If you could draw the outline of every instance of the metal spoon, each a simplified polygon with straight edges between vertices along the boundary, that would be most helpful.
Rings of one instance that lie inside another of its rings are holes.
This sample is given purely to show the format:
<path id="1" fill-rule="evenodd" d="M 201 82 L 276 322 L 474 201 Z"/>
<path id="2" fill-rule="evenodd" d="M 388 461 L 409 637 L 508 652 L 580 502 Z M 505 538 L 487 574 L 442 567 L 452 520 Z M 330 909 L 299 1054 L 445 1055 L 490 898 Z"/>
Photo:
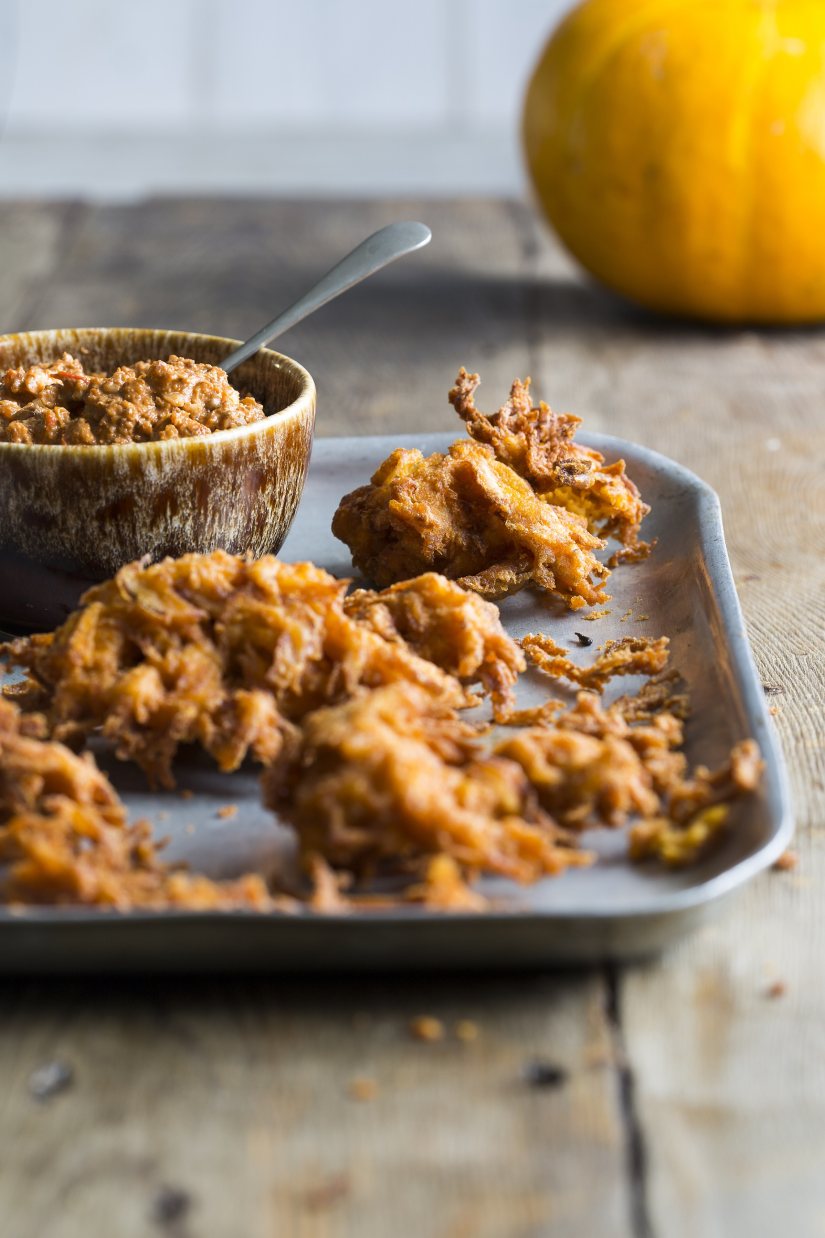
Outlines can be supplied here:
<path id="1" fill-rule="evenodd" d="M 388 225 L 368 237 L 319 280 L 313 287 L 291 306 L 262 328 L 224 359 L 220 367 L 228 374 L 270 341 L 287 331 L 322 306 L 395 260 L 428 244 L 432 235 L 429 228 L 418 222 L 407 221 Z"/>

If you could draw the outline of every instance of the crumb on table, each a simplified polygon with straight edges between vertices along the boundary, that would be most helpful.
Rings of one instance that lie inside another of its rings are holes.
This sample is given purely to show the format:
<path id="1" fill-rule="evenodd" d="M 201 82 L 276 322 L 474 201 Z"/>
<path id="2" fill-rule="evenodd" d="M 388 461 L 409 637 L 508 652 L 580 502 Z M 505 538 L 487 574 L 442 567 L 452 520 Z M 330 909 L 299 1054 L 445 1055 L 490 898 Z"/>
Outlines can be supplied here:
<path id="1" fill-rule="evenodd" d="M 351 1099 L 361 1102 L 367 1102 L 372 1100 L 378 1095 L 378 1086 L 376 1081 L 369 1077 L 363 1076 L 359 1076 L 352 1079 L 348 1085 L 348 1093 Z"/>
<path id="2" fill-rule="evenodd" d="M 426 1042 L 433 1042 L 443 1040 L 445 1033 L 444 1025 L 440 1020 L 432 1016 L 422 1015 L 412 1019 L 409 1025 L 410 1031 L 414 1038 Z"/>

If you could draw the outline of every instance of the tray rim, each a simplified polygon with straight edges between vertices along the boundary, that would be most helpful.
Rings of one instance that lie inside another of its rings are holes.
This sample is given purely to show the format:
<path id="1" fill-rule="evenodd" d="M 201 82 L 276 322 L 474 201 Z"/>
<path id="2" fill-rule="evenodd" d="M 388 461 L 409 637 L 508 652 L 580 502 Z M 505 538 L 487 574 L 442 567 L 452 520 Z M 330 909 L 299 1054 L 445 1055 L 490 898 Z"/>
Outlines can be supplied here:
<path id="1" fill-rule="evenodd" d="M 765 797 L 770 820 L 777 822 L 773 834 L 757 851 L 697 885 L 658 895 L 637 906 L 632 904 L 619 912 L 605 908 L 570 909 L 491 909 L 487 911 L 436 911 L 412 905 L 341 913 L 318 913 L 307 909 L 261 912 L 243 909 L 198 911 L 181 909 L 122 911 L 112 908 L 56 907 L 33 905 L 0 908 L 0 931 L 15 926 L 47 927 L 61 925 L 139 925 L 145 923 L 225 924 L 245 921 L 298 924 L 302 921 L 349 927 L 404 923 L 406 928 L 424 924 L 477 923 L 504 924 L 551 921 L 570 924 L 642 921 L 676 917 L 702 908 L 739 889 L 773 863 L 788 846 L 796 827 L 786 762 L 770 715 L 753 655 L 727 549 L 721 501 L 715 490 L 694 472 L 659 451 L 617 436 L 596 432 L 583 432 L 578 439 L 582 444 L 621 458 L 628 453 L 654 471 L 665 473 L 697 498 L 698 546 L 707 569 L 719 615 L 729 636 L 728 649 L 744 710 L 765 762 Z M 399 435 L 318 435 L 316 441 L 355 444 L 362 448 L 395 449 Z M 427 443 L 427 450 L 440 450 L 456 440 L 454 431 L 428 431 L 404 436 L 406 445 L 413 447 Z"/>

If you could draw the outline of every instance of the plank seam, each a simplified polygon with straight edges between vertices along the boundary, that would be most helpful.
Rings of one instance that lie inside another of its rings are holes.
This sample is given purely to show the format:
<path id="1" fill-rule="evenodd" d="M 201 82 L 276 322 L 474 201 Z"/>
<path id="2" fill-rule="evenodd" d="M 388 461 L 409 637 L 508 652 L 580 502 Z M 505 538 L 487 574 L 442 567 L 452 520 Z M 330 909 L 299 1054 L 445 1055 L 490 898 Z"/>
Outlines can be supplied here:
<path id="1" fill-rule="evenodd" d="M 650 1215 L 648 1199 L 648 1160 L 645 1134 L 636 1103 L 636 1082 L 628 1054 L 621 1014 L 619 971 L 614 963 L 605 966 L 606 999 L 605 1008 L 606 1019 L 613 1050 L 624 1145 L 625 1165 L 628 1179 L 631 1232 L 634 1238 L 656 1238 Z"/>

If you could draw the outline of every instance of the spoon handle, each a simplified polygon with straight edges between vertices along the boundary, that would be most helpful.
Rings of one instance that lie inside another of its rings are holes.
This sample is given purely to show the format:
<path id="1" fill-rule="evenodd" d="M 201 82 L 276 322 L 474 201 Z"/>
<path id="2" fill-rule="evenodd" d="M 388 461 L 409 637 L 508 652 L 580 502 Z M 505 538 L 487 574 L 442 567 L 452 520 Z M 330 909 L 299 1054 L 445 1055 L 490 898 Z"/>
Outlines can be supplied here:
<path id="1" fill-rule="evenodd" d="M 431 230 L 422 223 L 409 221 L 391 224 L 369 236 L 320 279 L 309 291 L 225 358 L 220 366 L 227 374 L 266 344 L 291 328 L 329 301 L 397 259 L 428 244 L 431 238 Z"/>

